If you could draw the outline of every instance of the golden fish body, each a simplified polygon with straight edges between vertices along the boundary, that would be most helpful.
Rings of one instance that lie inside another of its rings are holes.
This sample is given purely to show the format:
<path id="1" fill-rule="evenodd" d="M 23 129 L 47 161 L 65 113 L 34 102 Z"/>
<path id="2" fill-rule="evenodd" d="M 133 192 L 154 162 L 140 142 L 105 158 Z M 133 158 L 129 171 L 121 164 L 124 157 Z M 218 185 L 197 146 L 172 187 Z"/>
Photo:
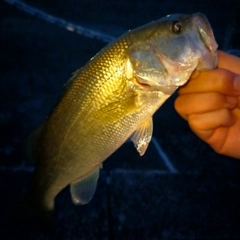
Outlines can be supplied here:
<path id="1" fill-rule="evenodd" d="M 36 169 L 28 200 L 39 208 L 49 211 L 53 209 L 55 196 L 65 187 L 70 184 L 71 195 L 74 202 L 82 204 L 87 203 L 91 198 L 95 190 L 100 168 L 103 161 L 117 149 L 118 149 L 130 136 L 141 156 L 145 152 L 152 135 L 152 115 L 175 90 L 186 82 L 195 69 L 208 69 L 216 67 L 217 59 L 217 46 L 210 26 L 205 17 L 199 13 L 189 16 L 176 14 L 166 17 L 139 28 L 128 32 L 102 50 L 83 67 L 74 73 L 67 85 L 64 93 L 55 109 L 42 126 L 35 150 L 36 162 Z"/>

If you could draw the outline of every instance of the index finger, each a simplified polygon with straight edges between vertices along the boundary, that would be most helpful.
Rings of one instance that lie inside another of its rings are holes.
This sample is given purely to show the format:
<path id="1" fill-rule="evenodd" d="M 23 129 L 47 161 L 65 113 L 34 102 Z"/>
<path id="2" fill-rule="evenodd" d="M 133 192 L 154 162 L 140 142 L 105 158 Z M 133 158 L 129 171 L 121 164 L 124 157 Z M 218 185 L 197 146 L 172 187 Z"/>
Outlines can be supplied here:
<path id="1" fill-rule="evenodd" d="M 218 68 L 221 68 L 226 69 L 235 73 L 240 74 L 240 58 L 230 54 L 226 53 L 222 51 L 218 51 Z"/>
<path id="2" fill-rule="evenodd" d="M 198 72 L 198 75 L 193 76 L 183 87 L 179 88 L 179 94 L 195 93 L 206 92 L 217 92 L 222 94 L 236 96 L 240 96 L 240 75 L 234 73 L 225 69 L 213 69 L 215 70 L 211 70 L 202 72 Z"/>

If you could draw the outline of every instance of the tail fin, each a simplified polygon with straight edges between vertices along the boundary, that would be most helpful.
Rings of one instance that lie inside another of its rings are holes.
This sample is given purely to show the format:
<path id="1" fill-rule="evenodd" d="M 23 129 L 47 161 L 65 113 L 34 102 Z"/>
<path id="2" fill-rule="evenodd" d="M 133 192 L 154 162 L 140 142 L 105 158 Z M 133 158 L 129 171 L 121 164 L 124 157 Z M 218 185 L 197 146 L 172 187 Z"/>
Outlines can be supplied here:
<path id="1" fill-rule="evenodd" d="M 10 220 L 10 222 L 16 225 L 20 226 L 31 224 L 35 224 L 33 225 L 39 226 L 45 231 L 49 232 L 53 229 L 54 223 L 54 211 L 52 210 L 47 210 L 41 207 L 40 207 L 33 203 L 28 201 L 27 198 L 26 198 L 16 211 L 14 213 Z"/>

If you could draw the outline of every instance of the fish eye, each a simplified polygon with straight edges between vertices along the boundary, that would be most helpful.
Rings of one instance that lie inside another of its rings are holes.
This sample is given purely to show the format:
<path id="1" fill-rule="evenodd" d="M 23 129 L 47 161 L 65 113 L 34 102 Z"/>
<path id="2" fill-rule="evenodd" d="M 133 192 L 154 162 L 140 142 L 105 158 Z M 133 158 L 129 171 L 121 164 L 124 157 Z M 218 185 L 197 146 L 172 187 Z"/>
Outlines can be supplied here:
<path id="1" fill-rule="evenodd" d="M 174 21 L 172 24 L 172 29 L 173 33 L 178 34 L 182 32 L 183 28 L 182 23 L 179 21 Z"/>

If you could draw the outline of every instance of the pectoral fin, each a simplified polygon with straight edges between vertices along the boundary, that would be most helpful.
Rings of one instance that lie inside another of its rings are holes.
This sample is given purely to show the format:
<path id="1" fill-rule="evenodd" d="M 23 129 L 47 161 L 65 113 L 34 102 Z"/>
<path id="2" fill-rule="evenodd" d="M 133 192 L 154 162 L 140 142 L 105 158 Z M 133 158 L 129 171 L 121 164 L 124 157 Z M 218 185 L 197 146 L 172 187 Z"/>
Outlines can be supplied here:
<path id="1" fill-rule="evenodd" d="M 153 129 L 153 125 L 152 118 L 149 118 L 141 124 L 139 128 L 134 132 L 131 138 L 137 150 L 141 156 L 144 154 L 147 148 L 149 143 L 151 140 Z"/>
<path id="2" fill-rule="evenodd" d="M 98 167 L 86 176 L 70 184 L 70 191 L 73 203 L 76 204 L 82 204 L 80 205 L 86 204 L 91 200 L 95 192 L 99 175 L 99 171 L 100 171 L 99 167 Z"/>

